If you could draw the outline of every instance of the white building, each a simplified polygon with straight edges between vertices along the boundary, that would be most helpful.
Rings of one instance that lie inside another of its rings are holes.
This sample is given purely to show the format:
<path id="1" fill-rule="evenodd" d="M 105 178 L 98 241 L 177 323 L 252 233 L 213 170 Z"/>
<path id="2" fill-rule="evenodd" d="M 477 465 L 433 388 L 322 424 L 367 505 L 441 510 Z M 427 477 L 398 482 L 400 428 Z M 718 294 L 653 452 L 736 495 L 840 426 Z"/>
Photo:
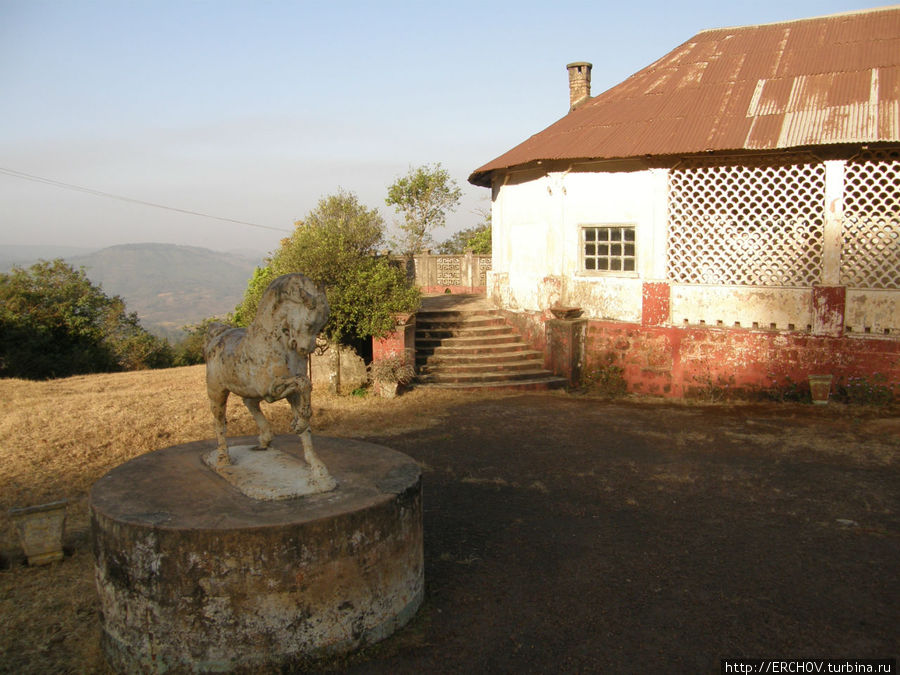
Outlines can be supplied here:
<path id="1" fill-rule="evenodd" d="M 612 89 L 590 98 L 590 63 L 569 64 L 570 112 L 556 123 L 474 172 L 469 181 L 493 189 L 493 269 L 488 278 L 488 293 L 542 347 L 548 342 L 541 328 L 552 306 L 578 306 L 585 316 L 583 367 L 589 370 L 615 365 L 634 390 L 680 395 L 711 379 L 740 387 L 772 387 L 823 370 L 845 382 L 854 377 L 878 377 L 891 385 L 900 383 L 900 6 L 776 24 L 704 31 Z"/>

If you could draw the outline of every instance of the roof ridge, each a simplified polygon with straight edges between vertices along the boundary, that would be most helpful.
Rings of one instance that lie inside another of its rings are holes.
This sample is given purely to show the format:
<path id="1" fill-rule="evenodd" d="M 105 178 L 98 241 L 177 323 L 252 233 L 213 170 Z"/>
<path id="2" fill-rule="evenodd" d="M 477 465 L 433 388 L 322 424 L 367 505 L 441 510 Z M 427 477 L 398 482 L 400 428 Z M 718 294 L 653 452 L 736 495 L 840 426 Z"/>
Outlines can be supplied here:
<path id="1" fill-rule="evenodd" d="M 818 16 L 755 24 L 716 27 L 704 29 L 695 34 L 695 37 L 706 33 L 727 30 L 747 29 L 800 23 L 841 17 L 874 13 L 884 11 L 889 11 L 900 10 L 900 4 L 856 10 L 851 10 Z M 690 42 L 690 39 L 685 42 Z"/>

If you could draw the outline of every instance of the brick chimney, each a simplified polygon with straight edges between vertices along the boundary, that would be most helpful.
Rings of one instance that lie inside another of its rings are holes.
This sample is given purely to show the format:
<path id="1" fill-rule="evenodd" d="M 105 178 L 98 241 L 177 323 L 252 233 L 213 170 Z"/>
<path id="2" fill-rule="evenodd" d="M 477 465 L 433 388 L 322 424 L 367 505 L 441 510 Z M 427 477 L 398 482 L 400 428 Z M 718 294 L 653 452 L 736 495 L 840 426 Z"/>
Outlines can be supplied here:
<path id="1" fill-rule="evenodd" d="M 567 65 L 569 79 L 570 99 L 570 112 L 573 111 L 585 102 L 590 99 L 591 79 L 591 74 L 592 64 L 588 62 L 575 62 Z"/>

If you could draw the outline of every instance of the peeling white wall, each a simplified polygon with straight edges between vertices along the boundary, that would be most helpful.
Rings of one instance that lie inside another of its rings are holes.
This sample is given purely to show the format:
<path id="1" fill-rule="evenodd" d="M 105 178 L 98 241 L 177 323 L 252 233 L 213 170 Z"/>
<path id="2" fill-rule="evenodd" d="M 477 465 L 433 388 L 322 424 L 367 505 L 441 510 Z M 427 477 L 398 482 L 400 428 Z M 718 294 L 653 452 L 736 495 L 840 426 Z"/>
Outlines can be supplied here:
<path id="1" fill-rule="evenodd" d="M 542 312 L 553 304 L 581 306 L 588 317 L 630 321 L 641 320 L 641 281 L 660 280 L 665 277 L 666 171 L 646 168 L 637 162 L 605 162 L 579 166 L 563 172 L 512 174 L 494 188 L 493 213 L 493 266 L 491 287 L 506 308 Z M 637 248 L 636 272 L 611 274 L 584 272 L 581 261 L 580 225 L 607 224 L 635 224 Z"/>
<path id="2" fill-rule="evenodd" d="M 873 336 L 884 335 L 886 330 L 892 335 L 900 334 L 900 292 L 887 290 L 868 290 L 848 289 L 847 292 L 844 323 L 852 334 L 860 334 Z"/>
<path id="3" fill-rule="evenodd" d="M 811 290 L 779 287 L 713 286 L 701 285 L 673 285 L 671 289 L 671 324 L 676 325 L 704 325 L 711 326 L 753 328 L 787 330 L 805 330 L 813 324 Z"/>

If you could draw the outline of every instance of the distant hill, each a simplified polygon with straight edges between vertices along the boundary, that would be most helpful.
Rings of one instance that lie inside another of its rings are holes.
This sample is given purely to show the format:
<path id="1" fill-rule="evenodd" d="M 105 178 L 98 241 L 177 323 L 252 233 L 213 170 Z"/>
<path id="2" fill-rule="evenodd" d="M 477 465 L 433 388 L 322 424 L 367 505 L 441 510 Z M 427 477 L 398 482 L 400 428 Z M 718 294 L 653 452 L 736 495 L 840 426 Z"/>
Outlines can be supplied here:
<path id="1" fill-rule="evenodd" d="M 1 245 L 0 250 L 0 272 L 9 272 L 13 266 L 27 267 L 41 259 L 50 260 L 57 258 L 68 258 L 76 256 L 86 255 L 96 250 L 91 248 L 48 245 Z"/>
<path id="2" fill-rule="evenodd" d="M 211 316 L 223 316 L 234 309 L 242 297 L 255 266 L 262 264 L 261 256 L 257 259 L 232 253 L 218 252 L 204 248 L 166 244 L 145 243 L 120 245 L 102 249 L 89 254 L 66 257 L 66 261 L 77 268 L 83 266 L 92 282 L 99 284 L 108 295 L 119 295 L 125 300 L 128 312 L 137 312 L 145 328 L 157 335 L 177 339 L 183 335 L 180 328 Z"/>

